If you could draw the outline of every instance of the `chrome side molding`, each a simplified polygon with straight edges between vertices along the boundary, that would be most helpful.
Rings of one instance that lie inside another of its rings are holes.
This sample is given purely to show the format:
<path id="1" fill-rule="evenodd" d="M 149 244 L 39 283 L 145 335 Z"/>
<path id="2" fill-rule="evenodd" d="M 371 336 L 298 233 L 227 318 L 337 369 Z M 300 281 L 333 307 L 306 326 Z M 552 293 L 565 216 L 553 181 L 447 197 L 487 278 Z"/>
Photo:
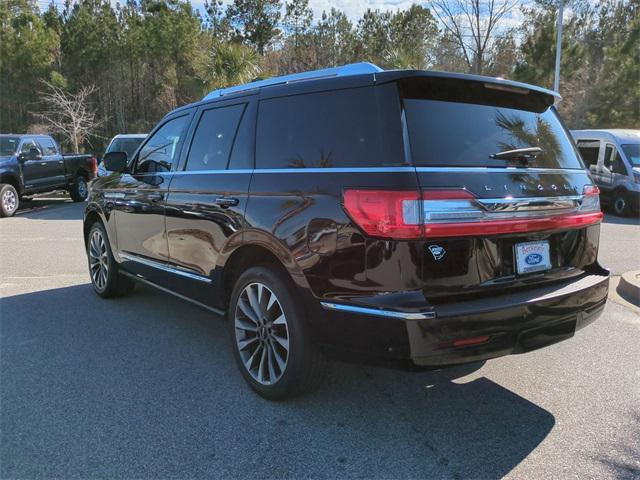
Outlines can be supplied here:
<path id="1" fill-rule="evenodd" d="M 162 263 L 127 253 L 120 253 L 119 256 L 123 259 L 135 262 L 154 268 L 178 275 L 195 280 L 210 284 L 213 283 L 211 279 L 207 277 L 171 267 Z"/>

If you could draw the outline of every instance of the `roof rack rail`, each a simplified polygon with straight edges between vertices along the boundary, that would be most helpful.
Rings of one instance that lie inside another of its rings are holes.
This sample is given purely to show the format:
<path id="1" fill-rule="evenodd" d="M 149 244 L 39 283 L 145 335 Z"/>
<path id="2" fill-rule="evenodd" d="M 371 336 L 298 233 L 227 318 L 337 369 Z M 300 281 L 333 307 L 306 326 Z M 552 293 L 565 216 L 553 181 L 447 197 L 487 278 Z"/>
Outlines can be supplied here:
<path id="1" fill-rule="evenodd" d="M 371 63 L 365 62 L 360 62 L 341 66 L 287 75 L 252 82 L 245 84 L 212 91 L 202 99 L 207 100 L 231 94 L 263 87 L 316 79 L 357 75 L 362 74 L 383 72 L 381 68 Z"/>

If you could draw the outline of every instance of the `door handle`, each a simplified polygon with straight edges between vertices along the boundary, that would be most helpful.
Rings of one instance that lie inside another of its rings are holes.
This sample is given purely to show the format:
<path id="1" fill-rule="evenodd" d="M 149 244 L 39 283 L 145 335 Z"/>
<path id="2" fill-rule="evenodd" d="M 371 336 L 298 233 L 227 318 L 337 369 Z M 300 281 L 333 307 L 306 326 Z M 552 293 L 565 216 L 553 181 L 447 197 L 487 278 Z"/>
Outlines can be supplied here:
<path id="1" fill-rule="evenodd" d="M 47 162 L 41 162 L 41 166 L 46 166 L 47 164 Z"/>
<path id="2" fill-rule="evenodd" d="M 58 163 L 60 164 L 64 164 L 64 161 L 63 160 L 59 160 Z"/>
<path id="3" fill-rule="evenodd" d="M 215 199 L 215 203 L 223 208 L 238 205 L 239 201 L 237 198 L 223 196 L 225 197 L 219 197 Z"/>
<path id="4" fill-rule="evenodd" d="M 163 200 L 164 196 L 162 193 L 159 193 L 155 192 L 153 193 L 149 193 L 147 196 L 149 200 L 154 201 L 158 201 Z"/>

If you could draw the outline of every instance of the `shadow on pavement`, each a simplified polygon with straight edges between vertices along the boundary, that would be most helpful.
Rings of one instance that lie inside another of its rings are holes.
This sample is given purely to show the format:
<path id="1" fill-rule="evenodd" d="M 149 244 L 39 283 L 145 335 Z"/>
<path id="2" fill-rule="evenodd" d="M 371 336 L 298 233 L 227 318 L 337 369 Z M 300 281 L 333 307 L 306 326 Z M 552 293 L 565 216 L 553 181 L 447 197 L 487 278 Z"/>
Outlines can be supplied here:
<path id="1" fill-rule="evenodd" d="M 610 213 L 606 213 L 602 223 L 606 223 L 620 225 L 635 225 L 640 226 L 640 217 L 636 216 L 620 217 Z"/>
<path id="2" fill-rule="evenodd" d="M 246 386 L 234 362 L 223 320 L 191 305 L 148 288 L 138 288 L 135 294 L 118 300 L 101 300 L 87 284 L 2 298 L 0 302 L 1 426 L 0 477 L 129 478 L 410 478 L 499 478 L 509 472 L 532 452 L 554 427 L 554 417 L 547 411 L 484 377 L 465 382 L 462 377 L 478 369 L 478 364 L 437 371 L 405 372 L 333 362 L 326 383 L 315 393 L 286 402 L 272 403 L 260 399 Z"/>
<path id="3" fill-rule="evenodd" d="M 71 220 L 82 219 L 84 208 L 86 204 L 83 202 L 74 202 L 67 197 L 63 196 L 52 198 L 47 197 L 43 198 L 35 198 L 31 200 L 22 201 L 19 209 L 15 215 L 16 217 L 42 220 Z"/>

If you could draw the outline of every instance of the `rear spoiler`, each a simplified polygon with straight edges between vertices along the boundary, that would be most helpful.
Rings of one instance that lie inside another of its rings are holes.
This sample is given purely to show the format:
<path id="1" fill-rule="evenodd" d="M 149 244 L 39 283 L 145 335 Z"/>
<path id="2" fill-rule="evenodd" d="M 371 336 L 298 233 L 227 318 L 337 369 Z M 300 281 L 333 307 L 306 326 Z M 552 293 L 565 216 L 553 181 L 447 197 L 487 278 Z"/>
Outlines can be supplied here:
<path id="1" fill-rule="evenodd" d="M 438 100 L 493 105 L 502 107 L 524 109 L 538 112 L 542 112 L 561 101 L 561 97 L 557 92 L 533 85 L 497 78 L 465 74 L 412 70 L 399 70 L 376 73 L 376 83 L 398 82 L 401 86 L 403 96 L 410 98 L 425 98 Z"/>

